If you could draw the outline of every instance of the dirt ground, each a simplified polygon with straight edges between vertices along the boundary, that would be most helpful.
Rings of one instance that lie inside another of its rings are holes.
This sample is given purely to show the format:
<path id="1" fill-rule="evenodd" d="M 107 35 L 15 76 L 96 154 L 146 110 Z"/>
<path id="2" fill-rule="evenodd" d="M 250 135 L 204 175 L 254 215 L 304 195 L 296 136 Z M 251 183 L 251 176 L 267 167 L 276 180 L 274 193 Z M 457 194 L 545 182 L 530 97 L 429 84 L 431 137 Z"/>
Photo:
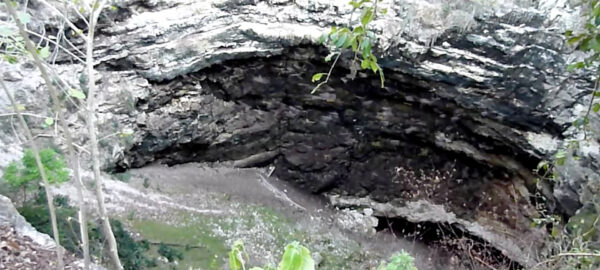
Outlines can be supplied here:
<path id="1" fill-rule="evenodd" d="M 121 220 L 140 237 L 155 242 L 164 242 L 180 248 L 186 258 L 173 266 L 177 269 L 223 269 L 229 247 L 235 240 L 241 240 L 245 243 L 252 265 L 261 266 L 269 263 L 275 264 L 279 261 L 284 245 L 293 241 L 298 241 L 310 249 L 320 269 L 375 269 L 380 261 L 401 250 L 405 250 L 415 257 L 418 269 L 448 269 L 450 258 L 419 243 L 398 239 L 387 233 L 375 233 L 369 224 L 355 219 L 361 208 L 352 215 L 329 207 L 325 198 L 299 191 L 288 183 L 269 176 L 269 169 L 241 169 L 223 165 L 189 163 L 170 167 L 158 164 L 132 170 L 105 179 L 107 206 L 109 213 Z M 72 202 L 78 202 L 72 185 L 65 185 L 56 190 L 61 194 L 71 196 Z M 85 200 L 91 206 L 95 205 L 92 194 L 87 192 Z M 375 219 L 367 216 L 365 220 Z"/>

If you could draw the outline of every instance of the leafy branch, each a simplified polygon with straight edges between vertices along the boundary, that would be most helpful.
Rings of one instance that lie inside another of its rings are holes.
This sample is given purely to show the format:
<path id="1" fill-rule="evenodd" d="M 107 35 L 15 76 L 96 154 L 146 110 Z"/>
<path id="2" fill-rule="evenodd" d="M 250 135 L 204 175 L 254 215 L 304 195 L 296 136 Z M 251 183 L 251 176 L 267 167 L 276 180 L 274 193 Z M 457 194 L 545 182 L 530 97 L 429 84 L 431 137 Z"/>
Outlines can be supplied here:
<path id="1" fill-rule="evenodd" d="M 328 83 L 332 74 L 333 70 L 337 64 L 340 57 L 344 51 L 350 49 L 354 54 L 351 66 L 351 70 L 352 78 L 354 78 L 358 69 L 358 62 L 360 59 L 360 69 L 365 70 L 372 70 L 375 74 L 379 73 L 382 88 L 384 87 L 385 77 L 382 69 L 378 63 L 377 57 L 373 54 L 372 49 L 377 39 L 375 33 L 369 28 L 369 24 L 376 18 L 379 13 L 386 14 L 388 10 L 379 8 L 378 3 L 383 0 L 361 0 L 359 1 L 351 1 L 349 4 L 353 7 L 353 11 L 360 10 L 359 24 L 348 27 L 332 27 L 328 34 L 324 34 L 319 38 L 319 42 L 329 47 L 333 51 L 325 58 L 325 62 L 330 62 L 335 55 L 335 59 L 327 73 L 317 73 L 312 76 L 312 82 L 317 82 L 322 80 L 324 75 L 326 79 L 318 84 L 310 93 L 315 93 L 319 88 Z"/>

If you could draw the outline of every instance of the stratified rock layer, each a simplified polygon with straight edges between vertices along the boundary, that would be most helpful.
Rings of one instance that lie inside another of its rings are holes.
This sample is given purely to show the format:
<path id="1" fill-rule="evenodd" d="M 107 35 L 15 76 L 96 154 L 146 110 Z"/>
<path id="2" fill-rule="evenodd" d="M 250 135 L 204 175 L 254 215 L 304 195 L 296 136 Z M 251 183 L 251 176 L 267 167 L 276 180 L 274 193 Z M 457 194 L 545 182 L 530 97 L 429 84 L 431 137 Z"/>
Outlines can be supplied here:
<path id="1" fill-rule="evenodd" d="M 109 137 L 104 141 L 106 164 L 119 169 L 142 166 L 158 160 L 172 164 L 194 161 L 232 161 L 241 167 L 275 164 L 275 174 L 310 191 L 369 198 L 371 204 L 393 202 L 400 210 L 391 211 L 403 214 L 402 205 L 425 201 L 451 218 L 443 222 L 460 223 L 467 231 L 477 227 L 477 235 L 494 235 L 486 240 L 523 265 L 531 265 L 533 256 L 522 256 L 540 244 L 537 231 L 528 226 L 536 213 L 530 196 L 535 192 L 535 176 L 532 171 L 540 160 L 556 151 L 564 139 L 578 136 L 568 125 L 583 112 L 592 85 L 588 73 L 566 74 L 564 67 L 573 56 L 565 53 L 562 34 L 563 29 L 578 27 L 578 12 L 562 1 L 541 1 L 535 4 L 508 1 L 484 6 L 466 1 L 396 1 L 388 3 L 389 13 L 372 23 L 380 36 L 377 51 L 386 75 L 385 88 L 370 72 L 359 72 L 358 78 L 351 80 L 348 71 L 350 55 L 344 56 L 334 71 L 330 83 L 311 96 L 311 74 L 328 71 L 329 65 L 321 60 L 328 52 L 314 41 L 330 25 L 345 25 L 352 10 L 344 3 L 323 0 L 281 1 L 120 1 L 117 11 L 106 11 L 96 42 L 97 67 L 101 71 L 100 120 L 104 136 L 129 128 L 134 134 L 129 138 Z M 582 161 L 570 161 L 567 172 L 580 172 L 585 167 L 585 174 L 570 174 L 558 187 L 542 190 L 548 199 L 550 209 L 571 215 L 589 199 L 590 179 L 598 179 L 598 151 L 593 146 L 583 149 Z M 17 88 L 28 78 L 35 77 L 35 72 L 26 66 L 10 67 L 14 75 L 8 84 Z M 58 57 L 62 73 L 77 73 L 68 56 Z M 73 76 L 66 84 L 78 88 L 81 79 Z M 424 209 L 420 216 L 435 219 L 435 213 Z"/>

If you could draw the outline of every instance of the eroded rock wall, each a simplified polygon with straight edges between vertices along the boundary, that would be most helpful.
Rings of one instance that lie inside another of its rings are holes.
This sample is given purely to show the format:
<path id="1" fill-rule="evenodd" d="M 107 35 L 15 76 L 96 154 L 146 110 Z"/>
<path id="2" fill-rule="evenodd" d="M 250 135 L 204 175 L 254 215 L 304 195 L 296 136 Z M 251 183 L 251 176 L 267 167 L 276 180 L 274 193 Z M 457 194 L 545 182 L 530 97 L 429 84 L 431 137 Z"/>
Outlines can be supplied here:
<path id="1" fill-rule="evenodd" d="M 522 256 L 532 244 L 540 244 L 539 232 L 528 227 L 536 213 L 532 201 L 536 177 L 532 172 L 539 161 L 556 151 L 566 139 L 580 136 L 568 127 L 582 112 L 592 86 L 590 73 L 566 74 L 565 65 L 576 55 L 568 54 L 561 34 L 565 28 L 578 28 L 578 11 L 562 1 L 482 3 L 467 1 L 389 1 L 389 14 L 373 22 L 380 36 L 377 49 L 387 78 L 385 88 L 380 88 L 378 78 L 367 72 L 361 72 L 356 80 L 349 79 L 348 57 L 343 57 L 330 83 L 312 96 L 310 79 L 313 73 L 326 71 L 329 66 L 321 60 L 328 51 L 315 43 L 316 38 L 332 24 L 345 25 L 350 18 L 351 9 L 338 1 L 121 1 L 103 17 L 96 43 L 97 67 L 100 73 L 100 120 L 103 136 L 129 129 L 134 135 L 126 138 L 108 137 L 103 142 L 106 167 L 125 169 L 159 161 L 173 164 L 194 161 L 231 161 L 240 166 L 274 165 L 276 175 L 311 191 L 370 200 L 366 205 L 392 203 L 400 214 L 414 202 L 426 201 L 435 209 L 442 207 L 447 214 L 468 228 L 483 228 L 485 235 L 513 259 L 527 266 L 532 258 Z M 598 179 L 598 153 L 593 144 L 584 151 L 582 161 L 569 161 L 568 175 L 561 184 L 543 190 L 551 210 L 571 215 L 589 198 L 591 178 Z M 6 83 L 18 89 L 36 71 L 23 64 L 18 67 L 2 67 L 22 75 Z M 59 56 L 60 72 L 76 74 L 79 68 L 65 55 Z M 78 88 L 81 78 L 78 74 L 64 84 Z M 421 207 L 425 219 L 435 213 Z M 37 81 L 27 89 L 42 89 Z M 46 28 L 58 28 L 50 22 Z"/>

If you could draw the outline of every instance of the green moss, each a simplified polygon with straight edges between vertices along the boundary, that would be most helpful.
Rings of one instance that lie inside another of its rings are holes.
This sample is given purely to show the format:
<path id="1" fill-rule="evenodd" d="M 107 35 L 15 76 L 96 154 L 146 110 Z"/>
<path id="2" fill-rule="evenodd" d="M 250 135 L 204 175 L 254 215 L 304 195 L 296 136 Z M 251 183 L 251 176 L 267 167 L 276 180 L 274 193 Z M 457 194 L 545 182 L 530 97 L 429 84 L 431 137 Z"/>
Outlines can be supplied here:
<path id="1" fill-rule="evenodd" d="M 251 259 L 257 259 L 259 264 L 270 263 L 257 255 L 253 250 L 263 250 L 273 257 L 271 263 L 277 263 L 281 258 L 283 247 L 292 242 L 297 241 L 308 248 L 313 252 L 318 252 L 324 258 L 318 269 L 330 270 L 346 269 L 359 262 L 364 256 L 359 245 L 354 241 L 329 233 L 321 234 L 299 228 L 293 220 L 268 207 L 246 205 L 236 207 L 236 215 L 225 215 L 211 216 L 191 214 L 186 212 L 176 213 L 169 220 L 173 225 L 160 221 L 134 219 L 129 221 L 131 229 L 140 234 L 142 238 L 154 243 L 161 242 L 168 244 L 176 244 L 181 246 L 171 246 L 183 254 L 183 258 L 175 269 L 219 269 L 224 265 L 229 249 L 228 244 L 241 239 L 246 245 Z M 149 257 L 158 257 L 158 245 L 152 245 Z"/>
<path id="2" fill-rule="evenodd" d="M 185 222 L 180 226 L 169 225 L 158 221 L 148 220 L 134 220 L 132 223 L 132 229 L 141 234 L 142 237 L 152 242 L 165 242 L 163 243 L 182 245 L 174 248 L 183 254 L 183 260 L 179 262 L 177 269 L 213 269 L 223 264 L 225 256 L 228 250 L 222 238 L 214 235 L 211 228 L 207 224 L 211 218 L 205 219 L 197 219 L 196 222 Z M 157 253 L 159 247 L 153 247 L 151 251 Z"/>

